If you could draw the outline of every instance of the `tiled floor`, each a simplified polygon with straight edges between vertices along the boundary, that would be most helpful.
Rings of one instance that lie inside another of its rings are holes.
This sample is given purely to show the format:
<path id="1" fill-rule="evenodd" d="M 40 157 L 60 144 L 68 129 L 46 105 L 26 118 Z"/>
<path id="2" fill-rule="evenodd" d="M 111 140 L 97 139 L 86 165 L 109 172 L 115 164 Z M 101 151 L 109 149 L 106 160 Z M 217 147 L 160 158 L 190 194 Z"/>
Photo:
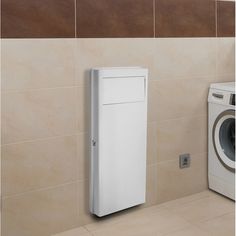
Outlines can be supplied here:
<path id="1" fill-rule="evenodd" d="M 56 236 L 234 236 L 234 202 L 215 193 L 210 191 L 205 191 L 200 193 L 152 207 L 146 208 L 135 208 L 118 213 L 82 227 L 55 235 Z"/>

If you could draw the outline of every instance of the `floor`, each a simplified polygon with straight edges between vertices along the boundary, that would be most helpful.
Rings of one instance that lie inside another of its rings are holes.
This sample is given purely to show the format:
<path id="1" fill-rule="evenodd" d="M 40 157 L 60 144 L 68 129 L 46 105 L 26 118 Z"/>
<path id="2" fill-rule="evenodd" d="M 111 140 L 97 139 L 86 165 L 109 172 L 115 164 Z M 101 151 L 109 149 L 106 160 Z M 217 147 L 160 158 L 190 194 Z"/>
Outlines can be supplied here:
<path id="1" fill-rule="evenodd" d="M 76 229 L 55 235 L 56 236 L 224 236 L 234 236 L 234 224 L 235 218 L 234 209 L 235 205 L 234 202 L 226 198 L 211 191 L 205 191 L 203 192 L 155 206 L 147 208 L 134 208 L 102 219 L 98 222 L 95 222 Z"/>

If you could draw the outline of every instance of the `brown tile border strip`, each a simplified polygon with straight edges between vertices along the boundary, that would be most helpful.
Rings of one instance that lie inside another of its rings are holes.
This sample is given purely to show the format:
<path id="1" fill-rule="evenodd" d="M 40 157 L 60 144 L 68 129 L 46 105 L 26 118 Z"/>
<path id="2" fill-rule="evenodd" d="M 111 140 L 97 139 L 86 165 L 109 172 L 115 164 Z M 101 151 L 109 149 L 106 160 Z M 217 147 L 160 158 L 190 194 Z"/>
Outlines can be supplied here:
<path id="1" fill-rule="evenodd" d="M 81 38 L 105 38 L 150 37 L 231 37 L 235 36 L 235 21 L 234 2 L 214 0 L 2 0 L 1 7 L 1 28 L 2 38 L 72 38 L 76 37 Z M 216 16 L 219 17 L 216 23 Z"/>
<path id="2" fill-rule="evenodd" d="M 156 37 L 213 37 L 216 35 L 215 18 L 215 2 L 211 0 L 156 0 Z"/>
<path id="3" fill-rule="evenodd" d="M 235 35 L 235 2 L 223 1 L 217 1 L 217 36 L 220 37 L 234 37 Z"/>
<path id="4" fill-rule="evenodd" d="M 153 0 L 77 0 L 77 36 L 83 38 L 92 38 L 115 37 L 154 37 L 154 27 L 153 4 Z"/>
<path id="5" fill-rule="evenodd" d="M 75 4 L 74 0 L 1 0 L 1 17 L 2 23 L 1 32 L 3 38 L 60 38 L 64 37 L 66 38 L 75 37 Z"/>

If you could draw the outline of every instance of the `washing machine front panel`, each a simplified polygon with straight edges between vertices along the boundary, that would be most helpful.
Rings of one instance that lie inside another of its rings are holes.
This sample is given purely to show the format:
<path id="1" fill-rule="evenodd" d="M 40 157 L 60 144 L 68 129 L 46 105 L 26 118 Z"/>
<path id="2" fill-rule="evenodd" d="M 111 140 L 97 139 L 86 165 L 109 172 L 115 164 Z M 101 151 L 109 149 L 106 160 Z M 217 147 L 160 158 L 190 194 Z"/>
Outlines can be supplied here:
<path id="1" fill-rule="evenodd" d="M 209 188 L 226 196 L 232 199 L 235 199 L 235 146 L 234 144 L 235 136 L 235 83 L 221 83 L 219 84 L 212 84 L 209 91 L 208 100 L 208 168 L 208 178 Z"/>
<path id="2" fill-rule="evenodd" d="M 219 114 L 214 123 L 212 131 L 212 138 L 215 151 L 216 154 L 222 165 L 230 171 L 235 173 L 235 110 L 233 110 L 229 109 Z"/>

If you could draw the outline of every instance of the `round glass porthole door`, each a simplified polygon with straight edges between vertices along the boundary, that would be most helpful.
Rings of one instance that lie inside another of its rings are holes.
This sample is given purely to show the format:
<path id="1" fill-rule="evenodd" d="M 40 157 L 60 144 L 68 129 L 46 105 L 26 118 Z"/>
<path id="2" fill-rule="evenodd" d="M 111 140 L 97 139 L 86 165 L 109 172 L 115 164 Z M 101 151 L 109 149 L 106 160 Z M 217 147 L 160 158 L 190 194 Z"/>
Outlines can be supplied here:
<path id="1" fill-rule="evenodd" d="M 225 167 L 231 171 L 235 172 L 235 111 L 233 110 L 227 110 L 219 115 L 216 120 L 213 127 L 213 141 L 215 150 L 218 157 L 221 162 Z"/>

